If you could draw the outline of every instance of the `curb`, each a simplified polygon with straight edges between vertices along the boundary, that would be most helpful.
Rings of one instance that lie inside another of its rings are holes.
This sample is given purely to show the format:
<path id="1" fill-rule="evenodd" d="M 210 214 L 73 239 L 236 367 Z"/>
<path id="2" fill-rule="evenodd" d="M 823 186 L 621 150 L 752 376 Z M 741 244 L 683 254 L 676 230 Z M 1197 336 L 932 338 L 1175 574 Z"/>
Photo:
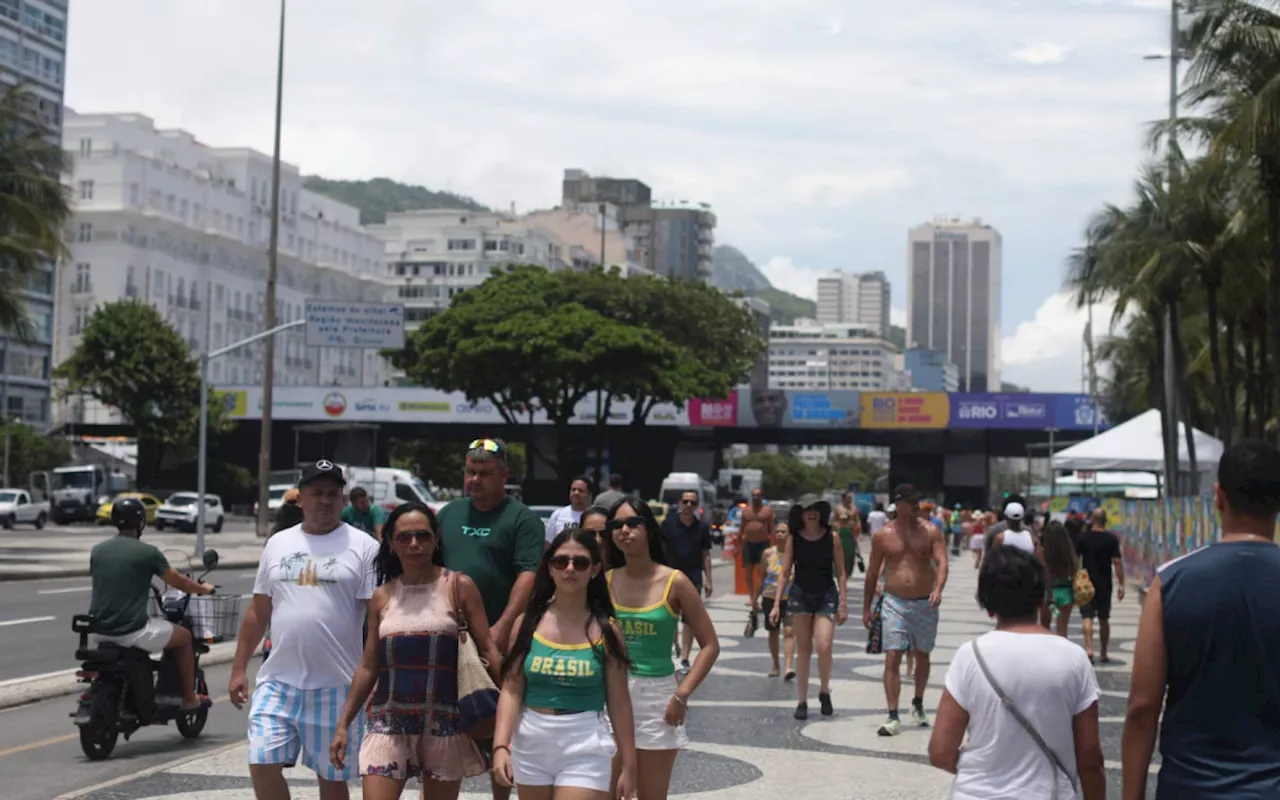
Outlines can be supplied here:
<path id="1" fill-rule="evenodd" d="M 47 580 L 65 578 L 88 577 L 90 574 L 89 567 L 80 567 L 38 571 L 0 570 L 0 582 L 13 582 Z M 244 559 L 223 561 L 219 563 L 218 569 L 241 569 L 256 568 L 259 564 L 259 557 L 252 560 Z"/>
<path id="2" fill-rule="evenodd" d="M 74 694 L 80 691 L 83 686 L 75 676 L 78 667 L 61 672 L 27 678 L 20 678 L 0 683 L 0 710 L 26 705 L 53 698 Z M 201 660 L 201 665 L 205 667 L 227 664 L 234 661 L 237 641 L 215 644 Z M 261 646 L 254 651 L 256 656 L 261 650 Z"/>

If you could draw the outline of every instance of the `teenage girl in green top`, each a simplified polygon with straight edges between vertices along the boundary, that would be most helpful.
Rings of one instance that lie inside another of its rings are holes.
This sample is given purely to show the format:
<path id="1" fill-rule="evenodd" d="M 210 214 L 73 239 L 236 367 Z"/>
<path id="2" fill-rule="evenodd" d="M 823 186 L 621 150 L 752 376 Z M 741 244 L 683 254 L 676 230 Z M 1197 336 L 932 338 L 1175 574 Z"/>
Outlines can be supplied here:
<path id="1" fill-rule="evenodd" d="M 696 587 L 684 574 L 666 566 L 659 526 L 648 503 L 623 499 L 611 510 L 608 564 L 613 568 L 608 575 L 617 619 L 625 636 L 632 669 L 628 678 L 637 753 L 638 800 L 666 800 L 676 756 L 688 740 L 683 727 L 690 696 L 709 673 L 719 654 L 718 638 Z M 683 616 L 700 646 L 691 669 L 678 681 L 672 657 L 672 644 L 677 622 Z M 615 717 L 613 723 L 616 732 L 627 724 Z"/>
<path id="2" fill-rule="evenodd" d="M 622 800 L 636 797 L 636 761 L 630 696 L 627 690 L 628 657 L 621 630 L 612 619 L 613 608 L 602 571 L 600 551 L 594 533 L 577 527 L 562 530 L 550 543 L 539 566 L 527 612 L 515 621 L 510 649 L 502 665 L 503 680 L 494 729 L 493 773 L 498 785 L 517 786 L 520 800 L 608 800 L 615 754 L 621 765 L 615 797 Z M 616 745 L 603 712 L 617 724 Z"/>

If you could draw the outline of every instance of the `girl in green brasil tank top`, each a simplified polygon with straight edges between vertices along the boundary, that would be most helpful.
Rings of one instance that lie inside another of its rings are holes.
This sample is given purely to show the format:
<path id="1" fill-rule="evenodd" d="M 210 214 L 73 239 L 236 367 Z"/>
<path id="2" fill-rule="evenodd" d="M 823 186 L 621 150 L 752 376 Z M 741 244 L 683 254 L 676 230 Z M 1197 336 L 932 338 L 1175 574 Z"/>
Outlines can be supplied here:
<path id="1" fill-rule="evenodd" d="M 637 753 L 638 800 L 666 800 L 675 760 L 680 748 L 689 743 L 683 727 L 690 697 L 712 668 L 720 649 L 714 626 L 695 586 L 685 575 L 666 566 L 660 529 L 647 503 L 623 499 L 611 511 L 608 544 L 609 582 L 617 619 L 626 638 L 632 669 L 628 681 L 631 696 Z M 682 618 L 692 628 L 700 648 L 689 672 L 677 678 L 672 656 L 677 622 Z"/>
<path id="2" fill-rule="evenodd" d="M 527 611 L 515 621 L 511 645 L 500 670 L 503 678 L 495 723 L 492 770 L 495 780 L 504 787 L 516 786 L 521 796 L 551 797 L 550 786 L 570 786 L 591 790 L 594 800 L 610 800 L 615 754 L 620 764 L 616 786 L 623 798 L 636 796 L 636 757 L 627 671 L 630 665 L 622 632 L 613 618 L 614 611 L 604 576 L 600 549 L 593 531 L 575 527 L 563 529 L 549 544 L 539 565 Z M 617 729 L 611 734 L 604 716 L 606 708 Z"/>

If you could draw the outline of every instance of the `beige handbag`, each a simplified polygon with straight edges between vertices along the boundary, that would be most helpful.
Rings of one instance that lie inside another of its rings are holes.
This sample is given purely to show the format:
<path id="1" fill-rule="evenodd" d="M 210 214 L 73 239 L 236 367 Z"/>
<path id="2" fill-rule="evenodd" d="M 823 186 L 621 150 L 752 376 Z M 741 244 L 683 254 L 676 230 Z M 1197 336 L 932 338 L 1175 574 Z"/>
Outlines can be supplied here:
<path id="1" fill-rule="evenodd" d="M 488 741 L 493 735 L 499 692 L 488 671 L 487 662 L 480 656 L 474 640 L 470 635 L 465 612 L 458 596 L 457 573 L 449 575 L 451 604 L 458 631 L 458 660 L 456 673 L 457 701 L 459 712 L 459 731 L 466 734 L 476 742 Z"/>

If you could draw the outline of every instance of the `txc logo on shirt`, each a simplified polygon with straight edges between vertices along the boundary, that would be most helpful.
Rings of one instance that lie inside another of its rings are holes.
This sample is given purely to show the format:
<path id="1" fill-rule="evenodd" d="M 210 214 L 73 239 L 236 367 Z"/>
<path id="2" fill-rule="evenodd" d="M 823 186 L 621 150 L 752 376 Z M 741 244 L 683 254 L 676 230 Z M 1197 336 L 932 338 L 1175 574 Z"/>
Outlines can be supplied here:
<path id="1" fill-rule="evenodd" d="M 462 525 L 461 528 L 463 535 L 473 537 L 486 538 L 490 536 L 492 531 L 492 527 L 477 527 Z"/>

